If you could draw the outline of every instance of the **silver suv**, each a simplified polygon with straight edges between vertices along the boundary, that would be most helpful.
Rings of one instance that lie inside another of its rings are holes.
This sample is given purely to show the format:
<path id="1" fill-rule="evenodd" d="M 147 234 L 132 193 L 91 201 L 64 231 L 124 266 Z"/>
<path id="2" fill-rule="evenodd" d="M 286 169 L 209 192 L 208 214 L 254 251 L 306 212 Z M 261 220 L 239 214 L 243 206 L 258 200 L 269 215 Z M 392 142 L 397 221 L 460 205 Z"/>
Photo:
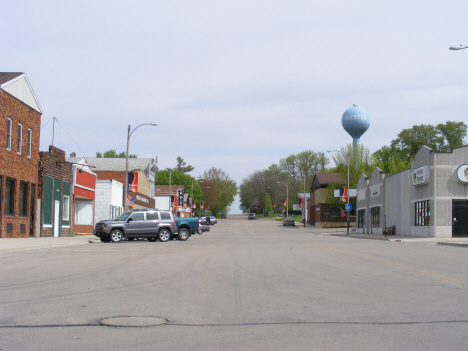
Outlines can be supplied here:
<path id="1" fill-rule="evenodd" d="M 102 242 L 119 242 L 123 239 L 132 240 L 136 238 L 146 238 L 153 243 L 158 238 L 162 243 L 170 240 L 176 231 L 176 225 L 172 213 L 168 211 L 160 211 L 156 209 L 146 209 L 144 210 L 132 210 L 123 213 L 116 219 L 103 220 L 95 224 L 93 232 L 95 236 L 99 237 Z"/>

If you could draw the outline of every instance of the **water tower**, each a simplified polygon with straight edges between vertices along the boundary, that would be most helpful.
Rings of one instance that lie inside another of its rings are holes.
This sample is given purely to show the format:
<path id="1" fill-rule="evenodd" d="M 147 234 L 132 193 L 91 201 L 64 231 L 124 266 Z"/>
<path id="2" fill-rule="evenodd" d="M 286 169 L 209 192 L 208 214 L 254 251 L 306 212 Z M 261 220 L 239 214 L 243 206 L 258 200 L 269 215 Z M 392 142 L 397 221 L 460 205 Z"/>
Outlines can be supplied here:
<path id="1" fill-rule="evenodd" d="M 356 164 L 357 169 L 358 162 L 359 138 L 366 132 L 370 125 L 370 118 L 368 112 L 364 109 L 354 104 L 353 107 L 348 108 L 344 113 L 342 117 L 342 126 L 353 139 L 353 151 L 354 157 Z"/>

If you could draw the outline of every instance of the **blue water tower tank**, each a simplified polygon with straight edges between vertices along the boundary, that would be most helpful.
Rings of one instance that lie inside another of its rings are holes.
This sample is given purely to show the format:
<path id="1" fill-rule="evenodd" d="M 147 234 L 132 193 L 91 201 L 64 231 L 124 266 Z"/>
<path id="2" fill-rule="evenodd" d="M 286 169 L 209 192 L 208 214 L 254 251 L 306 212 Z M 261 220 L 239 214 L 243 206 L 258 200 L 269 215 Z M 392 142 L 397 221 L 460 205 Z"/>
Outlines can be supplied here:
<path id="1" fill-rule="evenodd" d="M 370 125 L 370 116 L 366 110 L 354 104 L 353 107 L 348 108 L 344 113 L 342 117 L 342 125 L 345 130 L 350 134 L 353 139 L 353 143 L 359 143 L 359 138 L 366 132 Z"/>

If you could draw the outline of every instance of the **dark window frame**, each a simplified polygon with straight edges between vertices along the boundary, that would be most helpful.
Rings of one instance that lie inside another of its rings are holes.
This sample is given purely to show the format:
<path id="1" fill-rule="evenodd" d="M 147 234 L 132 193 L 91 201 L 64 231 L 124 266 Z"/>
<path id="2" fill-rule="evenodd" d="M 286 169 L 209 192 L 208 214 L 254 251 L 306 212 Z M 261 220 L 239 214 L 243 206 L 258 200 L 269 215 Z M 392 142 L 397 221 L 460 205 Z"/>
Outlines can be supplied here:
<path id="1" fill-rule="evenodd" d="M 423 201 L 415 202 L 415 226 L 429 226 L 430 224 L 430 200 L 427 200 Z"/>
<path id="2" fill-rule="evenodd" d="M 15 200 L 15 195 L 16 179 L 6 178 L 5 185 L 4 207 L 4 215 L 7 216 L 14 216 Z"/>
<path id="3" fill-rule="evenodd" d="M 28 204 L 29 194 L 28 190 L 29 184 L 25 182 L 20 181 L 19 196 L 18 200 L 19 202 L 18 216 L 23 217 L 27 217 L 28 213 Z"/>
<path id="4" fill-rule="evenodd" d="M 378 207 L 372 207 L 371 210 L 371 222 L 372 228 L 379 228 L 380 226 L 380 206 L 376 206 Z"/>
<path id="5" fill-rule="evenodd" d="M 362 210 L 358 210 L 358 228 L 364 228 L 365 226 L 365 218 L 366 210 L 364 209 L 360 209 Z"/>

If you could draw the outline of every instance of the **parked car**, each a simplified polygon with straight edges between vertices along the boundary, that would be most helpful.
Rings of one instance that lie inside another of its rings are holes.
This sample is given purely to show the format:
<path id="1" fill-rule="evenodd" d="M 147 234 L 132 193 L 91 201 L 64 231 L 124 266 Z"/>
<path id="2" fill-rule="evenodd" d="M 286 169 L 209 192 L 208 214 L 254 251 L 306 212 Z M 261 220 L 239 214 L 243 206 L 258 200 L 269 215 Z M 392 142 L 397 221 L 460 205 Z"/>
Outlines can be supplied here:
<path id="1" fill-rule="evenodd" d="M 292 225 L 290 226 L 295 226 L 295 221 L 292 217 L 288 217 L 286 218 L 285 218 L 283 222 L 283 226 Z"/>
<path id="2" fill-rule="evenodd" d="M 217 220 L 216 217 L 212 216 L 210 216 L 210 224 L 213 225 L 217 224 Z"/>
<path id="3" fill-rule="evenodd" d="M 141 238 L 147 238 L 147 240 L 153 242 L 158 239 L 162 242 L 166 242 L 172 238 L 176 231 L 176 224 L 171 212 L 167 211 L 160 211 L 156 209 L 145 209 L 143 210 L 131 210 L 123 213 L 116 219 L 103 220 L 95 224 L 93 231 L 94 235 L 100 238 L 101 242 L 119 242 L 124 239 L 131 240 Z"/>
<path id="4" fill-rule="evenodd" d="M 249 213 L 248 218 L 250 220 L 256 220 L 257 218 L 256 214 L 254 213 Z"/>
<path id="5" fill-rule="evenodd" d="M 226 214 L 222 213 L 224 214 L 221 214 L 221 219 L 226 219 L 226 217 L 227 219 Z"/>

